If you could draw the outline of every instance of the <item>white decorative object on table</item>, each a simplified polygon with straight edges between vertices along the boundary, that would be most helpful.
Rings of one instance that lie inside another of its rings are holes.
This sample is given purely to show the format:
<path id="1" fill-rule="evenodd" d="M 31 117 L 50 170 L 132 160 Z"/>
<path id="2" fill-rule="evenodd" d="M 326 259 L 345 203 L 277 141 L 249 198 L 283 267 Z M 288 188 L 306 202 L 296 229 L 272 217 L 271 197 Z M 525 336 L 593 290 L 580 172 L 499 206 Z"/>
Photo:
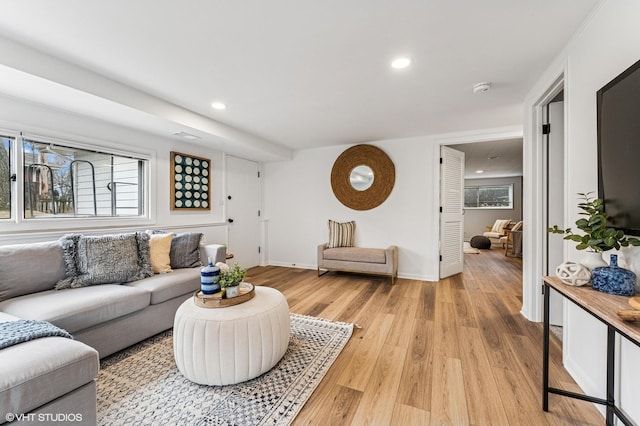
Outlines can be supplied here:
<path id="1" fill-rule="evenodd" d="M 580 263 L 567 261 L 556 267 L 556 276 L 565 284 L 573 286 L 582 286 L 588 284 L 591 278 L 591 273 L 589 268 Z"/>
<path id="2" fill-rule="evenodd" d="M 622 258 L 619 257 L 619 265 L 624 268 L 628 269 L 635 273 L 637 277 L 640 277 L 640 249 L 632 247 L 621 247 Z"/>
<path id="3" fill-rule="evenodd" d="M 597 267 L 608 266 L 607 262 L 603 259 L 601 252 L 595 251 L 586 251 L 580 259 L 580 263 L 591 271 Z"/>

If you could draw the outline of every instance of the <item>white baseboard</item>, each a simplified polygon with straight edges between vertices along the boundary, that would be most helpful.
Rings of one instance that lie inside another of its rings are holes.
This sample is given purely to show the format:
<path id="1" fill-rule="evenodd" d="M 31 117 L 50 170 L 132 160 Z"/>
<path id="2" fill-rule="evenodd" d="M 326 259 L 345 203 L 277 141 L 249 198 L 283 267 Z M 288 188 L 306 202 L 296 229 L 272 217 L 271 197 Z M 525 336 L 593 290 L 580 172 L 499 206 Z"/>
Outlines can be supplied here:
<path id="1" fill-rule="evenodd" d="M 303 264 L 291 263 L 275 261 L 269 261 L 265 266 L 275 266 L 305 269 L 316 270 L 318 265 L 312 264 Z M 398 278 L 408 279 L 412 280 L 423 281 L 438 281 L 438 279 L 433 280 L 428 277 L 418 275 L 414 274 L 407 274 L 399 272 L 398 274 Z"/>

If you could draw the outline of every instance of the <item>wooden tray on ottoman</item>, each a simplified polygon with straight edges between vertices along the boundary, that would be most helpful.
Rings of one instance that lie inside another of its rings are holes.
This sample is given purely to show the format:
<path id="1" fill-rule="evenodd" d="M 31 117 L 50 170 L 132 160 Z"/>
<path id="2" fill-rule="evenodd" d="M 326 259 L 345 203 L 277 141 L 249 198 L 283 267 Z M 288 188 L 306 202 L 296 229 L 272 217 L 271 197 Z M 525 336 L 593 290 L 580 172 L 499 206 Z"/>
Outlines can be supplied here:
<path id="1" fill-rule="evenodd" d="M 205 295 L 200 291 L 194 292 L 194 302 L 197 306 L 205 308 L 221 308 L 235 305 L 243 303 L 251 299 L 255 296 L 255 287 L 252 283 L 242 282 L 239 286 L 239 295 L 233 298 L 222 298 L 223 293 L 222 291 L 211 295 Z"/>

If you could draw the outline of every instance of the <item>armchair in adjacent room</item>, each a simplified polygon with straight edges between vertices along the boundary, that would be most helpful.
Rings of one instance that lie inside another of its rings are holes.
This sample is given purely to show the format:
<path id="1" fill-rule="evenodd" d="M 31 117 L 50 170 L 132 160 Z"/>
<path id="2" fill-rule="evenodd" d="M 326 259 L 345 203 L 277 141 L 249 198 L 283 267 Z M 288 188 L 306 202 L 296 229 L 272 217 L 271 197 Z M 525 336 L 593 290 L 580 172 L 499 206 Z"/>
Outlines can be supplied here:
<path id="1" fill-rule="evenodd" d="M 523 222 L 519 221 L 510 229 L 506 231 L 507 235 L 501 238 L 500 241 L 502 243 L 505 250 L 505 256 L 509 256 L 513 257 L 522 256 L 522 240 Z"/>
<path id="2" fill-rule="evenodd" d="M 514 224 L 510 219 L 499 219 L 491 226 L 487 226 L 487 232 L 483 232 L 483 236 L 487 237 L 491 242 L 496 244 L 501 243 L 501 239 L 507 235 L 507 231 L 511 229 Z"/>

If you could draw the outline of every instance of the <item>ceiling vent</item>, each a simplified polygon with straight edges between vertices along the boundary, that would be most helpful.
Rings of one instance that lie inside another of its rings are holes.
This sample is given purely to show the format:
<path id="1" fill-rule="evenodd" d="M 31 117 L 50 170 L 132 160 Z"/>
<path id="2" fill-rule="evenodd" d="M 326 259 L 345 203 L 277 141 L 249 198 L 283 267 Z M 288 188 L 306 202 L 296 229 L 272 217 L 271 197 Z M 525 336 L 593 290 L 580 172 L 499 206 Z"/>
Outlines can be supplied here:
<path id="1" fill-rule="evenodd" d="M 180 131 L 181 132 L 176 132 L 172 134 L 175 136 L 190 140 L 194 140 L 201 139 L 201 138 L 195 135 L 193 135 L 189 133 Z"/>

